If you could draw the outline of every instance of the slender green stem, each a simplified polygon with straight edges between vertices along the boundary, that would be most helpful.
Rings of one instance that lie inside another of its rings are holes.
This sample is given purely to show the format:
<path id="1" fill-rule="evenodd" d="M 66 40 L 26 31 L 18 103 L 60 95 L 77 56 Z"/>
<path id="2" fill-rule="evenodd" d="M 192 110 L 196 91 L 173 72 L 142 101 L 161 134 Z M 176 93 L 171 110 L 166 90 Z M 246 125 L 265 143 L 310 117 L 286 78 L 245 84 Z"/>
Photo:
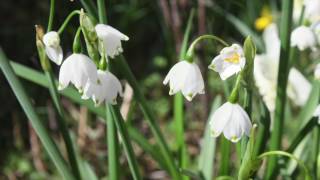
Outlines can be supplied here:
<path id="1" fill-rule="evenodd" d="M 113 118 L 111 110 L 112 106 L 106 103 L 106 116 L 107 134 L 108 154 L 108 161 L 109 167 L 108 165 L 109 170 L 108 171 L 109 173 L 108 178 L 111 180 L 117 180 L 120 178 L 119 173 L 119 150 L 118 139 L 115 122 Z"/>
<path id="2" fill-rule="evenodd" d="M 55 0 L 50 0 L 50 12 L 48 21 L 47 32 L 51 31 L 53 25 L 53 21 L 55 12 Z"/>
<path id="3" fill-rule="evenodd" d="M 229 102 L 233 103 L 237 103 L 238 101 L 239 91 L 241 83 L 242 77 L 243 77 L 243 73 L 241 72 L 238 76 L 236 80 L 236 82 L 232 91 L 228 99 Z"/>
<path id="4" fill-rule="evenodd" d="M 0 66 L 12 89 L 19 102 L 31 123 L 42 143 L 49 156 L 53 162 L 64 179 L 71 180 L 75 179 L 69 171 L 69 169 L 66 164 L 62 156 L 55 143 L 52 139 L 42 123 L 39 117 L 36 113 L 34 107 L 33 107 L 30 99 L 26 93 L 25 89 L 22 85 L 20 81 L 14 73 L 12 68 L 7 59 L 0 48 Z M 26 76 L 26 74 L 23 75 Z"/>
<path id="5" fill-rule="evenodd" d="M 82 28 L 80 27 L 79 27 L 76 32 L 76 34 L 74 38 L 73 45 L 73 53 L 80 53 L 81 51 L 81 41 L 80 36 Z"/>
<path id="6" fill-rule="evenodd" d="M 185 58 L 187 61 L 192 62 L 193 60 L 195 46 L 201 41 L 205 39 L 209 39 L 214 40 L 219 42 L 225 46 L 230 46 L 225 41 L 218 37 L 213 35 L 203 35 L 201 36 L 200 36 L 192 42 L 192 43 L 189 47 L 187 52 Z"/>
<path id="7" fill-rule="evenodd" d="M 111 109 L 112 116 L 115 123 L 118 131 L 121 137 L 122 142 L 124 146 L 124 150 L 125 150 L 127 156 L 128 162 L 131 172 L 133 176 L 133 179 L 138 180 L 142 179 L 139 172 L 138 166 L 133 149 L 131 144 L 129 135 L 125 125 L 125 123 L 119 110 L 118 106 L 111 106 L 110 111 Z"/>
<path id="8" fill-rule="evenodd" d="M 182 94 L 180 93 L 179 93 L 174 96 L 174 119 L 176 126 L 176 137 L 178 148 L 179 157 L 180 167 L 185 169 L 188 165 L 188 161 L 187 148 L 185 143 L 184 134 L 185 134 L 184 127 L 185 123 L 184 118 L 184 99 Z M 194 9 L 192 9 L 190 14 L 188 20 L 187 26 L 185 31 L 183 40 L 182 45 L 180 51 L 179 59 L 182 60 L 185 56 L 187 50 L 187 46 L 189 39 L 191 31 L 192 26 L 192 22 L 194 15 Z M 184 179 L 189 179 L 185 175 Z"/>
<path id="9" fill-rule="evenodd" d="M 181 176 L 176 165 L 166 142 L 161 132 L 159 127 L 156 122 L 156 119 L 147 102 L 140 90 L 140 87 L 138 83 L 128 65 L 124 58 L 121 55 L 116 61 L 118 67 L 126 78 L 133 89 L 135 94 L 135 96 L 140 105 L 142 110 L 151 129 L 151 130 L 155 137 L 167 166 L 169 171 L 172 176 L 173 179 L 181 179 Z"/>
<path id="10" fill-rule="evenodd" d="M 320 151 L 319 152 L 320 146 L 320 126 L 318 123 L 317 126 L 315 130 L 314 137 L 315 135 L 314 140 L 314 145 L 313 154 L 314 152 L 313 157 L 313 173 L 314 179 L 319 179 L 318 175 L 318 171 L 320 170 L 318 166 L 318 158 Z"/>
<path id="11" fill-rule="evenodd" d="M 231 172 L 229 172 L 230 159 L 230 154 L 231 144 L 226 138 L 222 137 L 221 137 L 220 141 L 221 147 L 220 151 L 221 153 L 221 162 L 219 171 L 219 175 L 227 175 Z"/>
<path id="12" fill-rule="evenodd" d="M 303 162 L 298 159 L 298 158 L 291 154 L 283 151 L 268 151 L 270 152 L 266 152 L 258 156 L 258 158 L 262 160 L 264 157 L 278 155 L 285 156 L 290 158 L 294 160 L 301 166 L 305 173 L 305 180 L 311 180 L 310 174 L 308 169 Z"/>
<path id="13" fill-rule="evenodd" d="M 106 24 L 107 22 L 107 17 L 106 13 L 105 0 L 97 0 L 98 14 L 100 24 L 101 23 L 102 23 Z"/>
<path id="14" fill-rule="evenodd" d="M 93 0 L 80 0 L 80 1 L 82 5 L 88 13 L 92 15 L 95 19 L 98 19 L 97 8 L 96 8 L 94 3 Z"/>
<path id="15" fill-rule="evenodd" d="M 277 150 L 281 149 L 281 141 L 283 132 L 284 117 L 286 102 L 286 91 L 288 76 L 288 69 L 290 50 L 290 37 L 292 18 L 293 0 L 282 0 L 282 12 L 281 23 L 282 21 L 281 28 L 281 45 L 280 58 L 281 60 L 279 66 L 277 86 L 277 93 L 275 113 L 273 131 L 271 135 L 271 139 L 270 150 Z M 267 171 L 267 179 L 271 178 L 274 172 L 276 166 L 277 158 L 272 156 L 269 161 Z"/>
<path id="16" fill-rule="evenodd" d="M 296 148 L 304 138 L 305 136 L 311 132 L 313 128 L 317 126 L 317 118 L 314 117 L 306 124 L 305 125 L 299 132 L 295 137 L 289 147 L 286 151 L 290 153 L 294 152 L 294 151 Z"/>
<path id="17" fill-rule="evenodd" d="M 58 30 L 58 34 L 60 35 L 62 34 L 64 30 L 67 26 L 71 20 L 75 15 L 80 15 L 80 11 L 79 10 L 75 10 L 71 12 L 66 18 L 59 29 Z"/>
<path id="18" fill-rule="evenodd" d="M 76 156 L 76 153 L 73 146 L 70 134 L 69 134 L 65 116 L 61 104 L 59 95 L 57 91 L 57 87 L 53 76 L 51 72 L 47 71 L 45 71 L 46 76 L 49 83 L 49 89 L 51 97 L 54 103 L 56 109 L 58 113 L 59 117 L 57 120 L 59 126 L 59 130 L 60 130 L 65 143 L 66 148 L 68 155 L 69 161 L 71 165 L 71 168 L 75 177 L 80 180 L 81 178 L 78 164 Z"/>

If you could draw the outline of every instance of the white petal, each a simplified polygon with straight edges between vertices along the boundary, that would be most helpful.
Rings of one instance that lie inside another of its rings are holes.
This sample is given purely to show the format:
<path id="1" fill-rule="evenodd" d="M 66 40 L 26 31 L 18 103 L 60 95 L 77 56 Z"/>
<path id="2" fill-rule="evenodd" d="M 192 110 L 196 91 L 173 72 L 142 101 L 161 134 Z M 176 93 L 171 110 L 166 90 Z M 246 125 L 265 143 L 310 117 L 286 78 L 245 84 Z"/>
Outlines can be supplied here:
<path id="1" fill-rule="evenodd" d="M 232 104 L 228 102 L 226 102 L 220 107 L 216 110 L 210 118 L 210 125 L 211 135 L 214 137 L 218 137 L 224 129 L 227 123 L 230 121 L 232 109 Z"/>
<path id="2" fill-rule="evenodd" d="M 188 70 L 186 79 L 185 77 L 184 85 L 182 88 L 182 92 L 184 96 L 185 96 L 187 100 L 191 101 L 193 97 L 197 94 L 204 94 L 204 81 L 199 68 L 195 63 L 193 63 L 189 66 Z"/>
<path id="3" fill-rule="evenodd" d="M 301 106 L 303 106 L 306 102 L 308 99 L 309 95 L 311 91 L 311 85 L 309 81 L 296 69 L 295 68 L 291 68 L 289 73 L 288 82 L 288 92 L 287 90 L 288 95 L 296 105 Z M 289 91 L 291 90 L 292 92 Z"/>
<path id="4" fill-rule="evenodd" d="M 320 63 L 318 64 L 317 64 L 315 69 L 314 74 L 315 79 L 320 80 Z"/>
<path id="5" fill-rule="evenodd" d="M 57 48 L 55 47 L 46 46 L 45 49 L 47 55 L 49 59 L 58 65 L 60 65 L 62 63 L 63 57 L 63 52 L 61 47 L 59 45 Z"/>
<path id="6" fill-rule="evenodd" d="M 60 38 L 58 33 L 54 31 L 51 31 L 47 33 L 43 36 L 43 43 L 46 45 L 44 46 L 56 47 L 60 46 Z"/>
<path id="7" fill-rule="evenodd" d="M 73 73 L 74 75 L 73 68 L 72 59 L 67 58 L 62 64 L 60 68 L 59 75 L 59 90 L 61 90 L 67 87 L 72 79 L 73 79 Z"/>
<path id="8" fill-rule="evenodd" d="M 275 58 L 279 58 L 280 54 L 280 42 L 278 30 L 276 24 L 273 23 L 268 26 L 267 27 L 263 33 L 263 37 L 266 47 L 266 55 L 267 53 L 269 57 Z"/>
<path id="9" fill-rule="evenodd" d="M 291 46 L 297 46 L 301 51 L 306 49 L 309 48 L 314 48 L 316 44 L 316 40 L 317 41 L 314 33 L 313 33 L 311 28 L 304 26 L 300 26 L 293 30 L 293 31 L 291 34 Z"/>

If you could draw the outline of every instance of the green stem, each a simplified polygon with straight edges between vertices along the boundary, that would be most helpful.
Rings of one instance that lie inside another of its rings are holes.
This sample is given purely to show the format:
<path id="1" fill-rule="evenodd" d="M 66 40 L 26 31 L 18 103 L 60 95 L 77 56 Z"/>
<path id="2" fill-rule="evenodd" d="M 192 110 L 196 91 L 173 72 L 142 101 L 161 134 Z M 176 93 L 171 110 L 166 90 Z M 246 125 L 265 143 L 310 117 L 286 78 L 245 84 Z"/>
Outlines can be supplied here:
<path id="1" fill-rule="evenodd" d="M 74 38 L 73 45 L 73 53 L 80 53 L 81 51 L 81 41 L 80 37 L 81 31 L 82 30 L 81 27 L 79 27 L 76 32 L 76 34 Z"/>
<path id="2" fill-rule="evenodd" d="M 115 122 L 113 118 L 111 110 L 112 106 L 106 103 L 106 120 L 107 130 L 108 158 L 108 173 L 109 171 L 108 178 L 111 180 L 117 180 L 120 178 L 119 173 L 119 150 L 118 139 Z"/>
<path id="3" fill-rule="evenodd" d="M 288 149 L 286 151 L 290 153 L 294 152 L 294 151 L 296 148 L 304 138 L 305 136 L 311 132 L 314 127 L 316 127 L 318 122 L 317 123 L 317 118 L 313 117 L 299 132 L 295 137 L 292 142 Z"/>
<path id="4" fill-rule="evenodd" d="M 76 15 L 80 15 L 80 11 L 79 10 L 75 10 L 71 12 L 64 21 L 61 26 L 58 30 L 58 34 L 61 35 L 66 27 L 69 23 L 72 18 Z"/>
<path id="5" fill-rule="evenodd" d="M 153 112 L 151 110 L 145 98 L 140 90 L 140 86 L 134 76 L 123 56 L 120 56 L 116 61 L 118 68 L 122 70 L 121 71 L 132 87 L 134 91 L 135 95 L 135 97 L 139 103 L 153 134 L 155 137 L 167 166 L 169 171 L 173 178 L 174 179 L 181 179 L 181 176 L 176 165 L 166 142 L 161 132 L 159 127 L 156 122 L 156 119 Z"/>
<path id="6" fill-rule="evenodd" d="M 320 126 L 318 123 L 317 126 L 315 130 L 314 136 L 315 136 L 314 140 L 313 159 L 312 157 L 313 161 L 313 169 L 314 179 L 319 179 L 318 174 L 318 170 L 320 170 L 318 166 L 318 160 L 320 145 Z"/>
<path id="7" fill-rule="evenodd" d="M 50 12 L 48 21 L 47 32 L 51 31 L 53 25 L 53 21 L 55 12 L 55 0 L 50 0 Z"/>
<path id="8" fill-rule="evenodd" d="M 213 35 L 204 35 L 200 36 L 192 42 L 192 43 L 189 47 L 185 57 L 186 60 L 190 62 L 193 62 L 194 51 L 196 44 L 205 39 L 209 39 L 214 40 L 219 42 L 225 46 L 230 46 L 225 41 L 218 37 Z"/>
<path id="9" fill-rule="evenodd" d="M 81 3 L 85 10 L 90 14 L 96 19 L 98 19 L 97 8 L 96 8 L 94 3 L 93 0 L 80 0 Z"/>
<path id="10" fill-rule="evenodd" d="M 221 154 L 221 161 L 219 173 L 220 176 L 224 175 L 228 175 L 230 172 L 229 173 L 230 156 L 231 143 L 225 138 L 223 137 L 222 136 L 220 140 L 221 148 L 220 150 Z"/>
<path id="11" fill-rule="evenodd" d="M 278 155 L 285 156 L 290 158 L 294 160 L 301 166 L 305 173 L 305 180 L 311 180 L 310 174 L 308 170 L 308 169 L 303 162 L 298 159 L 298 158 L 291 154 L 283 151 L 268 151 L 270 152 L 266 152 L 258 156 L 258 158 L 262 160 L 264 157 Z"/>
<path id="12" fill-rule="evenodd" d="M 128 162 L 131 172 L 133 176 L 133 179 L 137 180 L 141 180 L 142 179 L 139 172 L 138 166 L 133 149 L 131 144 L 129 135 L 125 125 L 125 123 L 119 110 L 118 106 L 111 106 L 110 109 L 112 114 L 113 120 L 116 125 L 118 131 L 121 137 L 122 142 L 124 146 L 124 150 L 125 150 L 127 156 Z"/>
<path id="13" fill-rule="evenodd" d="M 237 103 L 238 101 L 239 91 L 241 83 L 241 82 L 243 75 L 242 70 L 238 76 L 236 80 L 236 82 L 232 91 L 228 99 L 229 102 L 233 103 Z"/>
<path id="14" fill-rule="evenodd" d="M 271 139 L 270 150 L 277 150 L 281 149 L 281 142 L 283 131 L 284 118 L 286 102 L 286 91 L 288 76 L 288 69 L 290 50 L 290 37 L 292 17 L 293 1 L 291 0 L 282 0 L 282 12 L 281 23 L 282 21 L 281 28 L 281 45 L 280 58 L 281 60 L 279 65 L 277 87 L 277 93 L 275 113 L 273 131 L 271 135 Z M 269 161 L 267 169 L 267 179 L 271 179 L 275 169 L 277 162 L 277 157 L 272 157 Z"/>
<path id="15" fill-rule="evenodd" d="M 20 81 L 14 73 L 12 68 L 4 54 L 0 48 L 0 66 L 12 89 L 15 95 L 27 116 L 36 132 L 49 156 L 53 162 L 64 179 L 69 180 L 73 180 L 75 179 L 70 172 L 61 154 L 53 140 L 51 138 L 49 134 L 46 130 L 39 117 L 36 113 L 32 105 L 31 101 L 26 92 Z"/>
<path id="16" fill-rule="evenodd" d="M 65 116 L 61 104 L 59 95 L 57 91 L 57 87 L 53 76 L 51 72 L 47 71 L 45 71 L 46 76 L 49 83 L 49 89 L 51 97 L 54 103 L 56 109 L 58 113 L 59 117 L 57 120 L 59 126 L 59 130 L 60 130 L 65 143 L 66 149 L 68 154 L 68 158 L 71 165 L 71 168 L 75 177 L 80 180 L 81 178 L 78 164 L 76 156 L 76 153 L 73 146 L 70 134 L 69 134 Z"/>
<path id="17" fill-rule="evenodd" d="M 107 22 L 107 18 L 105 4 L 105 0 L 97 0 L 98 14 L 100 24 L 101 23 L 106 24 Z"/>

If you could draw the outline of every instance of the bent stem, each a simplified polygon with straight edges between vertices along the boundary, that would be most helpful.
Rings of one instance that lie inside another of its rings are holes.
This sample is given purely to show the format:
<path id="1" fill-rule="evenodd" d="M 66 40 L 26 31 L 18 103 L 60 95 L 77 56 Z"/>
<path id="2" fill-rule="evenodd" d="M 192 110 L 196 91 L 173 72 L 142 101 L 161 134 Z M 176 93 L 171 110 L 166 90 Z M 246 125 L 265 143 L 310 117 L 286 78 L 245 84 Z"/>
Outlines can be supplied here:
<path id="1" fill-rule="evenodd" d="M 66 27 L 69 23 L 72 18 L 76 15 L 80 15 L 80 11 L 79 10 L 75 10 L 71 12 L 64 21 L 58 30 L 58 34 L 61 35 Z"/>
<path id="2" fill-rule="evenodd" d="M 0 48 L 0 67 L 5 76 L 9 83 L 15 95 L 32 125 L 32 126 L 37 134 L 49 156 L 53 162 L 64 179 L 69 180 L 73 180 L 75 179 L 70 172 L 65 162 L 61 153 L 55 143 L 52 139 L 42 123 L 39 117 L 36 113 L 34 108 L 32 105 L 31 101 L 26 93 L 25 89 L 17 77 L 14 73 L 12 68 L 4 54 Z"/>
<path id="3" fill-rule="evenodd" d="M 268 151 L 270 152 L 266 152 L 258 156 L 258 158 L 262 160 L 264 157 L 278 155 L 285 156 L 290 158 L 294 160 L 301 166 L 305 173 L 305 179 L 307 180 L 311 180 L 310 174 L 307 168 L 303 162 L 298 159 L 298 158 L 291 154 L 283 151 Z"/>

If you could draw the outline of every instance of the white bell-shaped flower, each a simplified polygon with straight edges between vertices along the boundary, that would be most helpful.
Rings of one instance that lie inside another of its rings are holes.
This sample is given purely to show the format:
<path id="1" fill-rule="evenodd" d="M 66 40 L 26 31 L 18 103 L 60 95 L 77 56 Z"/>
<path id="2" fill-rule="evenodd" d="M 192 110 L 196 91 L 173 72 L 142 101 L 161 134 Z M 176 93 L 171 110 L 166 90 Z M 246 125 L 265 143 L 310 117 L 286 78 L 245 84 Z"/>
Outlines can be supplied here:
<path id="1" fill-rule="evenodd" d="M 318 0 L 304 0 L 305 10 L 305 16 L 309 21 L 314 22 L 318 20 L 320 20 L 320 1 Z"/>
<path id="2" fill-rule="evenodd" d="M 266 46 L 266 51 L 264 54 L 260 54 L 256 55 L 255 59 L 254 68 L 254 75 L 255 83 L 258 88 L 260 94 L 261 94 L 264 101 L 270 112 L 273 113 L 275 109 L 276 92 L 279 63 L 280 51 L 280 41 L 276 24 L 271 24 L 264 30 L 263 36 L 264 42 Z M 287 90 L 287 94 L 294 104 L 300 106 L 304 105 L 311 91 L 311 84 L 297 69 L 291 68 L 290 70 L 288 83 Z"/>
<path id="3" fill-rule="evenodd" d="M 108 56 L 112 58 L 113 58 L 123 52 L 121 41 L 128 41 L 129 39 L 129 37 L 125 35 L 116 29 L 108 25 L 102 24 L 97 24 L 95 27 L 96 32 L 99 39 L 103 42 L 103 46 L 106 57 Z"/>
<path id="4" fill-rule="evenodd" d="M 188 62 L 184 60 L 179 62 L 172 67 L 167 75 L 164 80 L 163 83 L 165 85 L 169 83 L 170 89 L 169 94 L 172 95 L 178 92 L 180 90 L 187 100 L 191 101 L 196 94 L 204 94 L 204 81 L 199 68 L 197 64 Z"/>
<path id="5" fill-rule="evenodd" d="M 233 46 L 223 48 L 220 53 L 219 55 L 214 58 L 209 66 L 209 68 L 219 73 L 220 76 L 222 80 L 225 80 L 231 76 L 238 73 L 244 68 L 246 60 L 245 59 L 243 50 L 240 45 L 236 44 L 231 45 Z"/>
<path id="6" fill-rule="evenodd" d="M 318 65 L 317 63 L 315 70 L 314 71 L 314 75 L 315 79 L 320 80 L 320 62 Z"/>
<path id="7" fill-rule="evenodd" d="M 58 33 L 54 31 L 53 31 L 46 33 L 43 37 L 43 42 L 45 45 L 45 49 L 46 53 L 50 60 L 51 60 L 58 65 L 60 65 L 63 59 L 63 53 L 62 49 L 60 45 L 60 38 Z"/>
<path id="8" fill-rule="evenodd" d="M 303 51 L 304 50 L 308 48 L 314 49 L 316 45 L 317 41 L 316 37 L 314 33 L 310 27 L 304 26 L 300 26 L 293 30 L 293 31 L 291 34 L 291 46 L 297 46 L 299 50 Z"/>
<path id="9" fill-rule="evenodd" d="M 229 102 L 226 102 L 220 107 L 216 110 L 210 118 L 210 126 L 211 134 L 213 137 L 217 137 L 223 132 L 224 136 L 231 141 L 235 143 L 239 141 L 244 134 L 248 136 L 250 135 L 250 131 L 252 127 L 252 124 L 248 115 L 244 109 L 238 104 L 234 104 Z"/>
<path id="10" fill-rule="evenodd" d="M 107 71 L 98 70 L 98 80 L 97 82 L 93 82 L 89 81 L 85 87 L 84 92 L 82 97 L 83 99 L 87 99 L 92 98 L 92 99 L 96 105 L 100 105 L 104 100 L 108 103 L 112 104 L 116 104 L 117 103 L 116 99 L 118 95 L 119 94 L 122 98 L 123 94 L 122 87 L 120 82 L 117 77 L 112 74 L 111 72 Z"/>
<path id="11" fill-rule="evenodd" d="M 316 109 L 313 115 L 314 117 L 318 117 L 318 122 L 320 125 L 320 106 L 319 104 L 316 108 Z"/>
<path id="12" fill-rule="evenodd" d="M 59 90 L 61 90 L 65 88 L 69 85 L 70 81 L 79 91 L 79 92 L 83 92 L 83 90 L 87 82 L 97 82 L 97 70 L 96 66 L 92 60 L 87 56 L 83 54 L 81 54 L 75 53 L 71 55 L 62 63 L 59 74 Z"/>

